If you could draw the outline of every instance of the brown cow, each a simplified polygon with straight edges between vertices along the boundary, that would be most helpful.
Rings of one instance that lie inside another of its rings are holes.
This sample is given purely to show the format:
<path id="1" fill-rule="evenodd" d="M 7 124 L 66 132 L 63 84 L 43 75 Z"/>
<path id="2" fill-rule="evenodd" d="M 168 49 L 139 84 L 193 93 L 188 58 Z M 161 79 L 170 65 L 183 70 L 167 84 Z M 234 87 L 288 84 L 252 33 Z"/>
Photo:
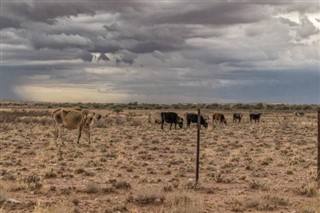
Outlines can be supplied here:
<path id="1" fill-rule="evenodd" d="M 226 126 L 227 123 L 225 118 L 223 114 L 221 113 L 214 113 L 212 117 L 213 117 L 213 123 L 219 122 L 220 123 L 224 123 Z"/>

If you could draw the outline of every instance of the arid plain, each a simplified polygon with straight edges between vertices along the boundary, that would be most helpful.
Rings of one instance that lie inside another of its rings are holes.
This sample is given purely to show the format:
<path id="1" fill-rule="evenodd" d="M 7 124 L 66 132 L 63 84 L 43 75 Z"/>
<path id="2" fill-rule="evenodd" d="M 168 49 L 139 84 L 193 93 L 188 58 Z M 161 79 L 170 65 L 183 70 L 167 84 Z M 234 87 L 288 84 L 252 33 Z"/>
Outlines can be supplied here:
<path id="1" fill-rule="evenodd" d="M 211 115 L 215 112 L 223 112 L 228 122 L 226 126 L 210 122 L 208 129 L 202 128 L 201 134 L 200 175 L 199 184 L 195 186 L 196 125 L 186 128 L 169 131 L 168 123 L 162 131 L 159 125 L 148 123 L 148 115 L 152 110 L 128 110 L 118 113 L 107 110 L 92 110 L 104 116 L 92 131 L 90 146 L 85 135 L 81 137 L 80 144 L 76 143 L 77 131 L 63 130 L 62 135 L 65 145 L 61 146 L 61 141 L 56 145 L 53 140 L 53 124 L 51 118 L 51 109 L 1 109 L 0 176 L 0 212 L 166 212 L 316 212 L 320 212 L 320 205 L 317 186 L 315 181 L 317 162 L 317 112 L 306 112 L 305 116 L 297 117 L 290 111 L 262 111 L 261 123 L 249 123 L 248 111 L 241 111 L 245 116 L 240 124 L 232 122 L 232 111 L 203 110 L 202 114 Z M 196 110 L 163 110 L 177 112 L 181 115 Z"/>

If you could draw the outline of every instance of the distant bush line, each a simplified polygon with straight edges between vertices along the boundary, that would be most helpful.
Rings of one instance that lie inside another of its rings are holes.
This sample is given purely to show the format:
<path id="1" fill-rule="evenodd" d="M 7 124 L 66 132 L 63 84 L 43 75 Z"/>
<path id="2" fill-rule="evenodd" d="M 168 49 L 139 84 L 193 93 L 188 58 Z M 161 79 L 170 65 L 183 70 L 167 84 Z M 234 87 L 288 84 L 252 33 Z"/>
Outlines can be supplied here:
<path id="1" fill-rule="evenodd" d="M 320 109 L 320 105 L 312 104 L 292 105 L 294 104 L 271 104 L 261 103 L 247 104 L 243 103 L 229 104 L 207 103 L 197 104 L 190 104 L 192 103 L 184 104 L 180 103 L 176 104 L 157 104 L 143 103 L 133 102 L 125 104 L 113 103 L 84 103 L 80 102 L 76 103 L 58 103 L 36 102 L 2 102 L 0 106 L 3 108 L 7 107 L 20 108 L 44 108 L 51 109 L 49 108 L 68 107 L 73 107 L 93 109 L 107 109 L 112 110 L 116 112 L 120 112 L 123 110 L 141 110 L 152 109 L 156 110 L 175 109 L 180 110 L 197 109 L 198 107 L 202 109 L 227 110 L 279 110 L 312 111 Z"/>

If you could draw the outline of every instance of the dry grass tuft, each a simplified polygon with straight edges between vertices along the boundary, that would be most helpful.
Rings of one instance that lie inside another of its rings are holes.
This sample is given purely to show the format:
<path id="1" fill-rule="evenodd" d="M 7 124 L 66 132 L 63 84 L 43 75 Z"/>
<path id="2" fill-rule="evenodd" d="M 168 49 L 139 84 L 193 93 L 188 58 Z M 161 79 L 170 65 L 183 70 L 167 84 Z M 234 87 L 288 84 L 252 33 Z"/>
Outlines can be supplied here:
<path id="1" fill-rule="evenodd" d="M 48 206 L 43 205 L 39 202 L 35 207 L 33 213 L 69 213 L 73 212 L 72 208 L 68 207 L 66 203 L 64 202 L 59 202 L 59 203 Z"/>
<path id="2" fill-rule="evenodd" d="M 308 202 L 304 202 L 303 204 L 299 206 L 299 208 L 297 212 L 300 213 L 316 213 L 320 212 L 320 196 L 318 196 L 320 195 L 316 196 L 313 200 Z"/>
<path id="3" fill-rule="evenodd" d="M 91 182 L 88 182 L 83 190 L 83 192 L 90 194 L 99 193 L 101 190 L 101 188 L 98 183 L 92 182 L 94 181 L 89 181 Z"/>
<path id="4" fill-rule="evenodd" d="M 5 203 L 8 198 L 8 193 L 0 184 L 0 206 L 1 206 Z"/>
<path id="5" fill-rule="evenodd" d="M 253 181 L 249 182 L 249 188 L 253 189 L 268 190 L 269 188 L 268 184 L 265 182 L 264 182 L 257 180 L 251 180 Z"/>
<path id="6" fill-rule="evenodd" d="M 115 182 L 112 184 L 114 188 L 115 187 L 117 189 L 129 189 L 131 188 L 131 184 L 129 182 L 125 181 L 118 181 L 120 182 Z"/>
<path id="7" fill-rule="evenodd" d="M 307 182 L 309 183 L 305 183 L 299 188 L 298 193 L 299 194 L 304 195 L 308 197 L 314 197 L 318 194 L 317 190 L 318 192 L 318 187 L 316 182 Z"/>
<path id="8" fill-rule="evenodd" d="M 36 176 L 38 175 L 32 174 L 34 175 L 31 175 L 25 178 L 24 181 L 27 185 L 27 188 L 32 191 L 35 190 L 40 190 L 38 189 L 42 188 L 42 183 L 40 177 Z"/>
<path id="9" fill-rule="evenodd" d="M 141 205 L 154 204 L 159 204 L 164 202 L 165 198 L 164 191 L 163 193 L 162 189 L 155 186 L 147 186 L 147 187 L 140 189 L 136 194 L 132 196 L 132 195 L 128 197 L 127 201 L 137 204 Z"/>
<path id="10" fill-rule="evenodd" d="M 198 213 L 203 212 L 203 205 L 202 200 L 201 200 L 199 195 L 195 194 L 194 192 L 182 191 L 177 191 L 172 193 L 171 193 L 166 196 L 166 204 L 167 204 L 169 208 L 169 212 L 178 213 Z"/>
<path id="11" fill-rule="evenodd" d="M 265 194 L 265 195 L 248 198 L 244 205 L 245 205 L 246 208 L 251 208 L 260 211 L 272 211 L 276 210 L 279 206 L 286 206 L 288 205 L 288 201 L 283 198 L 276 196 L 271 195 L 269 194 Z"/>

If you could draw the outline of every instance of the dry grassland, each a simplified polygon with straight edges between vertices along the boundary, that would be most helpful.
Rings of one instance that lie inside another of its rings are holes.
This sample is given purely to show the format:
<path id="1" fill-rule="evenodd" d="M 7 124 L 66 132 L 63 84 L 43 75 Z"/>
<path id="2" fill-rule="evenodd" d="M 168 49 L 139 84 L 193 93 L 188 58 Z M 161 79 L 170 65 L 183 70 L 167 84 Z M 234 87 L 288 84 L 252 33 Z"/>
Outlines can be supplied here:
<path id="1" fill-rule="evenodd" d="M 56 146 L 53 140 L 53 127 L 49 110 L 12 110 L 2 109 L 0 118 L 1 122 L 0 163 L 0 212 L 32 212 L 36 213 L 73 212 L 178 212 L 185 213 L 218 212 L 320 212 L 320 202 L 317 187 L 315 183 L 316 165 L 317 118 L 316 113 L 308 113 L 303 117 L 294 117 L 292 113 L 274 112 L 263 112 L 260 123 L 249 123 L 248 111 L 243 111 L 245 117 L 241 124 L 232 124 L 232 112 L 223 112 L 228 122 L 227 126 L 210 123 L 209 128 L 201 130 L 201 148 L 200 183 L 195 188 L 194 181 L 195 173 L 196 129 L 195 125 L 188 129 L 169 130 L 169 124 L 165 125 L 165 131 L 160 129 L 160 125 L 150 125 L 147 121 L 147 114 L 151 111 L 125 111 L 117 115 L 110 111 L 95 111 L 105 116 L 92 131 L 92 145 L 88 145 L 85 135 L 80 139 L 80 145 L 76 144 L 77 131 L 63 130 L 62 137 L 66 146 Z M 212 115 L 213 111 L 204 111 L 205 114 Z M 184 111 L 179 112 L 182 116 Z"/>

